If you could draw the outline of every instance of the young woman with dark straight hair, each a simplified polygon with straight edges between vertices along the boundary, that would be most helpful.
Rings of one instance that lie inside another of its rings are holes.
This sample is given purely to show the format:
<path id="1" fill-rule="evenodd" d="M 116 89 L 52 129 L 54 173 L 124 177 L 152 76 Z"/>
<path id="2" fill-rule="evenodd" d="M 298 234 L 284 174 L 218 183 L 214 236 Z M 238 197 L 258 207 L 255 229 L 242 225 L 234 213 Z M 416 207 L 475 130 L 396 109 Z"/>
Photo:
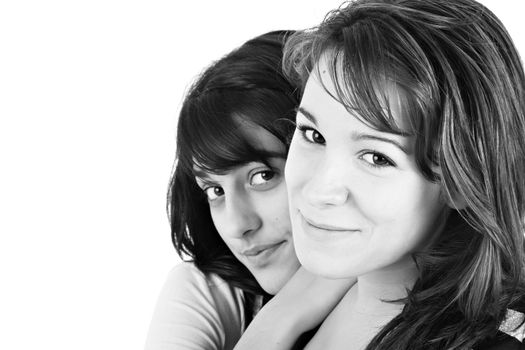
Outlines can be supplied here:
<path id="1" fill-rule="evenodd" d="M 280 321 L 283 326 L 288 322 L 301 325 L 286 335 L 290 345 L 303 333 L 318 324 L 347 290 L 348 282 L 336 282 L 317 277 L 301 269 L 294 250 L 289 216 L 284 169 L 296 108 L 299 102 L 298 90 L 286 79 L 281 71 L 283 45 L 290 32 L 278 31 L 256 37 L 211 65 L 198 78 L 185 97 L 178 121 L 176 162 L 169 189 L 168 208 L 173 244 L 184 262 L 172 270 L 159 299 L 147 339 L 146 349 L 177 349 L 222 350 L 233 349 L 250 321 L 268 299 L 282 289 L 287 291 L 272 301 L 273 308 L 288 315 Z M 266 344 L 273 344 L 272 338 L 265 338 Z M 292 314 L 287 310 L 304 310 Z M 236 349 L 250 349 L 241 345 Z"/>
<path id="2" fill-rule="evenodd" d="M 519 55 L 502 23 L 487 8 L 472 0 L 359 0 L 350 2 L 330 13 L 317 28 L 298 33 L 289 40 L 285 52 L 285 67 L 290 77 L 298 80 L 304 88 L 285 172 L 287 181 L 295 246 L 300 262 L 309 271 L 330 278 L 358 276 L 358 280 L 324 322 L 306 349 L 522 349 L 525 326 L 524 288 L 525 148 L 525 77 Z"/>

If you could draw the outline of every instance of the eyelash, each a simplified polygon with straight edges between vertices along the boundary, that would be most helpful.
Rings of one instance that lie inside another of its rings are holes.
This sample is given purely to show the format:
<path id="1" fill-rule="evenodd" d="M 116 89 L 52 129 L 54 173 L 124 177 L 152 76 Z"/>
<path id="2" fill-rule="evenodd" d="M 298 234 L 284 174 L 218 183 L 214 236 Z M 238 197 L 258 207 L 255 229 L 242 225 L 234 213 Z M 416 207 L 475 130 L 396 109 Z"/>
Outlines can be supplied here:
<path id="1" fill-rule="evenodd" d="M 396 164 L 388 157 L 382 153 L 374 150 L 369 150 L 362 152 L 361 155 L 360 154 L 359 159 L 363 160 L 368 166 L 378 169 L 383 169 L 387 167 L 396 167 Z M 367 161 L 363 159 L 365 155 L 369 154 L 373 156 L 379 156 L 385 160 L 388 164 L 384 165 L 375 164 L 371 162 Z"/>
<path id="2" fill-rule="evenodd" d="M 217 198 L 211 200 L 208 194 L 208 190 L 215 188 L 220 188 L 222 189 L 222 187 L 215 184 L 210 184 L 206 183 L 204 184 L 203 185 L 202 192 L 206 200 L 207 200 L 210 202 L 212 202 L 218 199 L 224 195 L 224 193 L 220 194 L 222 195 L 217 195 Z M 221 191 L 225 192 L 224 191 L 224 190 Z"/>
<path id="3" fill-rule="evenodd" d="M 273 168 L 269 168 L 267 169 L 258 171 L 254 173 L 250 176 L 250 184 L 255 187 L 260 186 L 262 186 L 271 181 L 278 175 L 276 170 L 272 169 Z M 265 174 L 263 173 L 269 174 L 271 175 L 270 179 L 267 180 L 263 179 L 265 182 L 264 184 L 251 184 L 255 176 Z"/>
<path id="4" fill-rule="evenodd" d="M 311 131 L 314 133 L 316 133 L 322 137 L 324 141 L 324 138 L 321 133 L 320 133 L 315 129 L 309 126 L 301 124 L 297 124 L 296 127 L 296 129 L 300 131 L 301 136 L 304 141 L 309 143 L 312 144 L 324 145 L 325 143 L 326 142 L 320 143 L 311 141 L 307 136 L 306 138 L 306 132 Z"/>
<path id="5" fill-rule="evenodd" d="M 378 169 L 382 169 L 388 167 L 396 167 L 396 164 L 388 157 L 382 153 L 374 150 L 368 150 L 361 153 L 359 159 L 363 160 L 368 166 Z M 300 132 L 302 139 L 306 142 L 313 144 L 320 144 L 324 146 L 325 142 L 321 143 L 313 142 L 306 136 L 306 132 L 311 131 L 319 134 L 324 141 L 324 138 L 321 133 L 320 133 L 315 129 L 309 126 L 301 124 L 297 124 L 296 127 Z M 384 165 L 375 164 L 371 162 L 364 160 L 363 157 L 368 154 L 370 154 L 374 156 L 378 156 L 385 159 L 388 164 Z"/>
<path id="6" fill-rule="evenodd" d="M 210 202 L 214 202 L 224 195 L 224 189 L 219 185 L 215 183 L 203 181 L 200 187 L 203 195 L 206 200 Z M 259 184 L 251 184 L 255 188 L 262 187 L 273 180 L 278 176 L 278 171 L 275 169 L 268 167 L 269 168 L 257 171 L 250 176 L 250 183 L 254 177 L 260 174 L 262 176 L 263 173 L 270 174 L 271 177 L 267 180 L 265 180 L 265 183 Z M 222 188 L 222 194 L 216 196 L 218 197 L 214 199 L 210 199 L 207 191 L 213 188 Z"/>

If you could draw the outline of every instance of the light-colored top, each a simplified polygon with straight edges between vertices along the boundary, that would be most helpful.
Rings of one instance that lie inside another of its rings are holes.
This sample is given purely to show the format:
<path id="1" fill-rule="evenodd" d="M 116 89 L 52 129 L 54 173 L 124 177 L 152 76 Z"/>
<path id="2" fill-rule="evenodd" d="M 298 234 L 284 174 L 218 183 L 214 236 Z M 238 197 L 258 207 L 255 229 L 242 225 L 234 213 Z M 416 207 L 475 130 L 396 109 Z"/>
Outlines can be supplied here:
<path id="1" fill-rule="evenodd" d="M 240 289 L 232 286 L 215 274 L 204 275 L 193 263 L 183 262 L 172 269 L 162 290 L 155 309 L 145 345 L 145 350 L 229 350 L 234 348 L 245 328 L 244 303 L 244 294 Z"/>

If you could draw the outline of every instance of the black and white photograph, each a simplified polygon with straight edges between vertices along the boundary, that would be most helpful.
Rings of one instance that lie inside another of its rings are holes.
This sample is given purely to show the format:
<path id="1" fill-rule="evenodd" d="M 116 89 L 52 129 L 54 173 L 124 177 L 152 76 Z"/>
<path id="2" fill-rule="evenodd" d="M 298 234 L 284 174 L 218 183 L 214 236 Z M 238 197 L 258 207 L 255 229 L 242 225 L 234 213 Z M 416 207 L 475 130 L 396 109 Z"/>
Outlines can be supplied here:
<path id="1" fill-rule="evenodd" d="M 139 1 L 48 1 L 20 0 L 0 3 L 0 210 L 0 349 L 307 350 L 504 350 L 525 349 L 525 41 L 520 0 L 397 0 Z"/>

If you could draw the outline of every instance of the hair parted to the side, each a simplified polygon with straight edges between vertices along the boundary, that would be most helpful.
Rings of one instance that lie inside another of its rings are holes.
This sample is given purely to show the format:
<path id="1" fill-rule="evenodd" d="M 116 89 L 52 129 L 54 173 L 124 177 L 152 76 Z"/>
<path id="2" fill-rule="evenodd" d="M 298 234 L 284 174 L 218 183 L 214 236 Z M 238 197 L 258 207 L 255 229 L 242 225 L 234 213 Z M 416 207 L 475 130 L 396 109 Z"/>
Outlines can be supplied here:
<path id="1" fill-rule="evenodd" d="M 299 100 L 299 92 L 285 77 L 282 71 L 282 52 L 285 40 L 292 33 L 288 31 L 275 31 L 252 39 L 208 67 L 191 86 L 183 102 L 178 121 L 176 151 L 176 161 L 168 192 L 168 215 L 170 220 L 172 240 L 177 251 L 183 260 L 189 257 L 202 272 L 217 274 L 230 284 L 244 290 L 249 298 L 264 293 L 252 275 L 234 256 L 219 235 L 213 223 L 206 197 L 196 183 L 194 173 L 194 165 L 212 173 L 222 173 L 230 169 L 255 161 L 267 163 L 267 159 L 272 156 L 257 149 L 239 127 L 239 121 L 262 127 L 274 135 L 287 146 L 292 123 Z M 249 304 L 246 310 L 252 310 Z"/>
<path id="2" fill-rule="evenodd" d="M 285 48 L 284 68 L 289 77 L 303 85 L 311 74 L 319 74 L 316 65 L 322 57 L 327 60 L 329 72 L 336 86 L 336 99 L 365 122 L 378 130 L 411 135 L 415 137 L 416 161 L 421 172 L 429 181 L 439 181 L 450 203 L 464 201 L 460 210 L 451 210 L 444 230 L 430 249 L 413 255 L 420 270 L 420 277 L 409 294 L 403 312 L 384 327 L 366 349 L 456 349 L 470 348 L 495 332 L 504 317 L 507 308 L 524 296 L 525 146 L 525 80 L 522 63 L 509 35 L 502 24 L 491 11 L 473 0 L 359 0 L 346 3 L 330 13 L 318 27 L 292 35 Z M 402 101 L 402 113 L 408 126 L 400 128 L 389 111 L 387 86 L 394 86 Z"/>

